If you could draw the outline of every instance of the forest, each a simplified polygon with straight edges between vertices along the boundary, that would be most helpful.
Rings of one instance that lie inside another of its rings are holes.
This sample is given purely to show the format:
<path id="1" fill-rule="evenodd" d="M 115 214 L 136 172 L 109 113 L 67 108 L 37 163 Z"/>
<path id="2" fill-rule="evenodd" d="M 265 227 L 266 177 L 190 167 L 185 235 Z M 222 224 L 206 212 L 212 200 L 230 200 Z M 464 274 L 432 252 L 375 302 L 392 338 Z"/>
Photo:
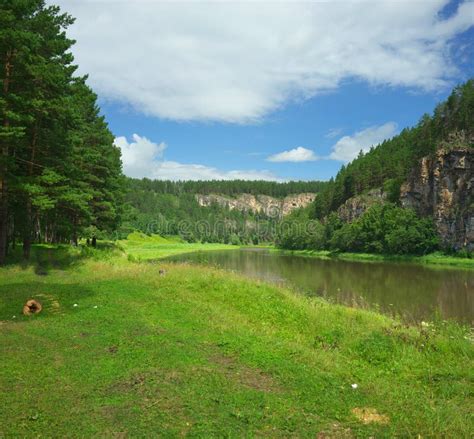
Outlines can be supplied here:
<path id="1" fill-rule="evenodd" d="M 300 190 L 307 192 L 320 189 L 325 184 L 318 182 L 299 182 L 279 183 L 263 181 L 192 181 L 180 182 L 152 180 L 144 179 L 140 180 L 127 178 L 122 222 L 116 234 L 117 238 L 125 238 L 130 233 L 136 230 L 147 234 L 176 235 L 188 242 L 207 242 L 239 244 L 256 244 L 274 242 L 279 220 L 258 212 L 233 210 L 215 203 L 208 207 L 200 206 L 194 195 L 213 193 L 230 196 L 245 193 L 287 196 Z"/>
<path id="2" fill-rule="evenodd" d="M 0 58 L 2 62 L 0 80 L 0 264 L 3 264 L 10 248 L 14 248 L 17 241 L 21 242 L 25 258 L 29 257 L 32 242 L 77 242 L 80 236 L 94 235 L 96 230 L 112 231 L 119 225 L 122 200 L 123 178 L 121 168 L 120 152 L 113 144 L 114 138 L 97 106 L 97 97 L 85 82 L 87 78 L 76 75 L 76 68 L 70 49 L 74 42 L 66 36 L 65 31 L 74 21 L 70 15 L 63 13 L 55 6 L 47 6 L 43 0 L 19 2 L 1 1 L 0 6 Z"/>

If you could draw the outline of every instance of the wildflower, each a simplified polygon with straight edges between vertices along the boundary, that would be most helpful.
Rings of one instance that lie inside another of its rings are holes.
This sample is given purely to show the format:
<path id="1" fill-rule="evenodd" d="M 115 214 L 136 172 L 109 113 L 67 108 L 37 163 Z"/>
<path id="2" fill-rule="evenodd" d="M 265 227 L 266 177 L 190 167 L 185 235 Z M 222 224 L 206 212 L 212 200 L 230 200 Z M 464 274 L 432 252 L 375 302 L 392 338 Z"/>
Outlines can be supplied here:
<path id="1" fill-rule="evenodd" d="M 73 306 L 73 307 L 77 307 L 78 305 L 76 302 Z"/>
<path id="2" fill-rule="evenodd" d="M 358 384 L 354 383 L 355 384 L 351 384 L 352 389 L 357 389 L 358 388 Z"/>
<path id="3" fill-rule="evenodd" d="M 99 307 L 96 305 L 92 308 L 97 309 Z"/>
<path id="4" fill-rule="evenodd" d="M 13 314 L 12 319 L 15 319 L 17 317 L 14 315 Z"/>

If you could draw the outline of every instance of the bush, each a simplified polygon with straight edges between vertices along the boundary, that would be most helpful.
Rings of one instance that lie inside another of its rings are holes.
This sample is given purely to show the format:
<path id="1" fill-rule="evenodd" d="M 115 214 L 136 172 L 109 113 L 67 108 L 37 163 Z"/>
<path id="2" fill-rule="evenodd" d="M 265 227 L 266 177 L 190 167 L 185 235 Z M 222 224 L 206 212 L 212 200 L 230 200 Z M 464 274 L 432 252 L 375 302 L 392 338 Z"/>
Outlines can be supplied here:
<path id="1" fill-rule="evenodd" d="M 323 248 L 325 240 L 324 237 L 324 227 L 318 221 L 312 220 L 293 220 L 291 221 L 286 221 L 280 224 L 276 240 L 276 245 L 281 248 L 292 250 L 305 249 L 319 249 Z"/>
<path id="2" fill-rule="evenodd" d="M 422 255 L 434 251 L 438 246 L 438 238 L 432 221 L 427 218 L 419 218 L 413 210 L 401 208 L 391 204 L 372 206 L 359 218 L 350 224 L 346 224 L 332 234 L 331 247 L 341 251 L 350 251 L 374 253 Z"/>
<path id="3" fill-rule="evenodd" d="M 329 215 L 324 226 L 316 221 L 303 220 L 299 218 L 281 225 L 277 241 L 279 247 L 292 250 L 301 249 L 311 249 L 316 250 L 323 249 L 384 254 L 404 254 L 421 255 L 429 253 L 438 248 L 438 240 L 432 220 L 427 218 L 420 218 L 413 210 L 401 208 L 391 203 L 382 205 L 378 204 L 367 209 L 363 215 L 351 223 L 343 223 L 335 213 Z"/>

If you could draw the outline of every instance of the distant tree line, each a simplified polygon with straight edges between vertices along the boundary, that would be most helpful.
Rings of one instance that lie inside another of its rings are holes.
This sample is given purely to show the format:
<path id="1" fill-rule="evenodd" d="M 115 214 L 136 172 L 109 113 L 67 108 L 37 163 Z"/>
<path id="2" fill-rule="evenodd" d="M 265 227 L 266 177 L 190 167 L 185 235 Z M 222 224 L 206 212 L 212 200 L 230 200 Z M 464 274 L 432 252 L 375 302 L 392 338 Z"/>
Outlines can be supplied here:
<path id="1" fill-rule="evenodd" d="M 253 181 L 245 180 L 220 180 L 186 181 L 152 180 L 147 178 L 141 179 L 135 179 L 129 178 L 127 181 L 127 187 L 132 191 L 138 190 L 151 191 L 156 193 L 177 195 L 186 194 L 220 194 L 230 196 L 235 196 L 244 193 L 256 195 L 265 195 L 280 198 L 293 194 L 306 193 L 318 193 L 325 187 L 327 183 L 322 181 L 296 181 L 280 182 L 257 180 Z"/>
<path id="2" fill-rule="evenodd" d="M 150 234 L 171 235 L 179 235 L 187 241 L 215 242 L 239 244 L 257 244 L 263 242 L 271 242 L 275 241 L 278 220 L 261 213 L 233 210 L 215 203 L 208 207 L 200 206 L 195 197 L 196 194 L 218 194 L 232 197 L 244 193 L 282 198 L 291 194 L 309 192 L 318 193 L 327 183 L 318 181 L 297 181 L 283 182 L 235 180 L 181 181 L 139 179 L 127 178 L 123 223 L 118 233 L 122 239 L 135 230 Z"/>
<path id="3" fill-rule="evenodd" d="M 161 193 L 133 186 L 133 191 L 129 186 L 125 196 L 125 205 L 122 224 L 118 231 L 117 238 L 124 238 L 130 233 L 137 230 L 147 234 L 176 235 L 189 242 L 213 242 L 239 244 L 258 244 L 262 242 L 273 242 L 275 238 L 275 227 L 278 221 L 263 214 L 247 211 L 231 210 L 216 203 L 208 207 L 200 206 L 193 193 L 183 193 L 179 194 Z"/>
<path id="4" fill-rule="evenodd" d="M 74 22 L 70 15 L 61 13 L 59 7 L 46 5 L 44 0 L 0 0 L 0 57 L 1 61 L 0 82 L 0 264 L 4 263 L 8 250 L 20 240 L 25 257 L 29 257 L 31 242 L 77 242 L 78 236 L 93 235 L 96 230 L 113 230 L 119 222 L 123 179 L 121 171 L 120 151 L 113 145 L 113 137 L 99 111 L 96 96 L 86 84 L 86 78 L 77 76 L 70 49 L 74 42 L 66 37 L 65 30 Z"/>

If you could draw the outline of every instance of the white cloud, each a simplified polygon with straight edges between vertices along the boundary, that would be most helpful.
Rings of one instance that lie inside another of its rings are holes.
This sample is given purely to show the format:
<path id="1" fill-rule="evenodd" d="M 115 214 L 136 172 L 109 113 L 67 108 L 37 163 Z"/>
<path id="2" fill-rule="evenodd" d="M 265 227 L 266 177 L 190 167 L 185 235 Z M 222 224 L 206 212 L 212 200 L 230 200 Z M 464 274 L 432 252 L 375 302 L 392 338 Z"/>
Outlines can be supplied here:
<path id="1" fill-rule="evenodd" d="M 312 150 L 307 149 L 303 147 L 298 147 L 293 149 L 272 155 L 267 158 L 267 161 L 276 162 L 301 162 L 314 161 L 319 159 Z"/>
<path id="2" fill-rule="evenodd" d="M 357 78 L 376 85 L 403 86 L 425 89 L 435 89 L 445 86 L 456 73 L 456 66 L 450 55 L 451 39 L 474 24 L 474 2 L 462 2 L 454 14 L 444 20 L 440 12 L 449 0 L 409 1 L 277 2 L 196 2 L 51 0 L 78 18 L 70 33 L 78 42 L 73 50 L 82 73 L 90 73 L 89 82 L 102 97 L 127 104 L 146 114 L 174 120 L 202 120 L 244 123 L 257 121 L 290 101 L 305 99 L 336 87 L 345 79 Z"/>
<path id="3" fill-rule="evenodd" d="M 132 135 L 133 142 L 129 142 L 125 137 L 116 137 L 114 143 L 121 149 L 122 155 L 123 168 L 125 175 L 132 177 L 139 178 L 147 177 L 152 179 L 187 180 L 229 180 L 233 179 L 256 180 L 264 180 L 283 181 L 268 170 L 239 170 L 223 171 L 213 167 L 210 167 L 199 164 L 185 164 L 173 161 L 164 160 L 163 155 L 166 145 L 164 142 L 158 144 L 153 142 L 148 139 L 137 134 Z"/>
<path id="4" fill-rule="evenodd" d="M 343 130 L 342 128 L 333 128 L 329 130 L 325 135 L 326 138 L 334 138 L 342 134 Z"/>
<path id="5" fill-rule="evenodd" d="M 133 134 L 132 137 L 133 140 L 130 144 L 125 137 L 116 137 L 114 143 L 121 149 L 123 168 L 124 172 L 127 176 L 134 177 L 141 177 L 148 176 L 153 170 L 155 161 L 162 157 L 167 145 L 163 142 L 157 144 L 144 137 L 142 137 L 137 134 Z"/>
<path id="6" fill-rule="evenodd" d="M 172 161 L 157 162 L 150 178 L 177 180 L 232 180 L 236 179 L 251 180 L 284 181 L 269 171 L 249 170 L 239 170 L 223 171 L 215 168 L 197 164 L 185 164 Z"/>
<path id="7" fill-rule="evenodd" d="M 345 136 L 339 139 L 337 143 L 332 148 L 332 152 L 328 158 L 341 161 L 348 162 L 356 158 L 361 150 L 367 152 L 371 146 L 376 146 L 384 140 L 392 137 L 396 134 L 397 128 L 397 124 L 393 122 L 389 122 L 379 126 L 373 126 L 357 132 L 351 136 Z"/>

